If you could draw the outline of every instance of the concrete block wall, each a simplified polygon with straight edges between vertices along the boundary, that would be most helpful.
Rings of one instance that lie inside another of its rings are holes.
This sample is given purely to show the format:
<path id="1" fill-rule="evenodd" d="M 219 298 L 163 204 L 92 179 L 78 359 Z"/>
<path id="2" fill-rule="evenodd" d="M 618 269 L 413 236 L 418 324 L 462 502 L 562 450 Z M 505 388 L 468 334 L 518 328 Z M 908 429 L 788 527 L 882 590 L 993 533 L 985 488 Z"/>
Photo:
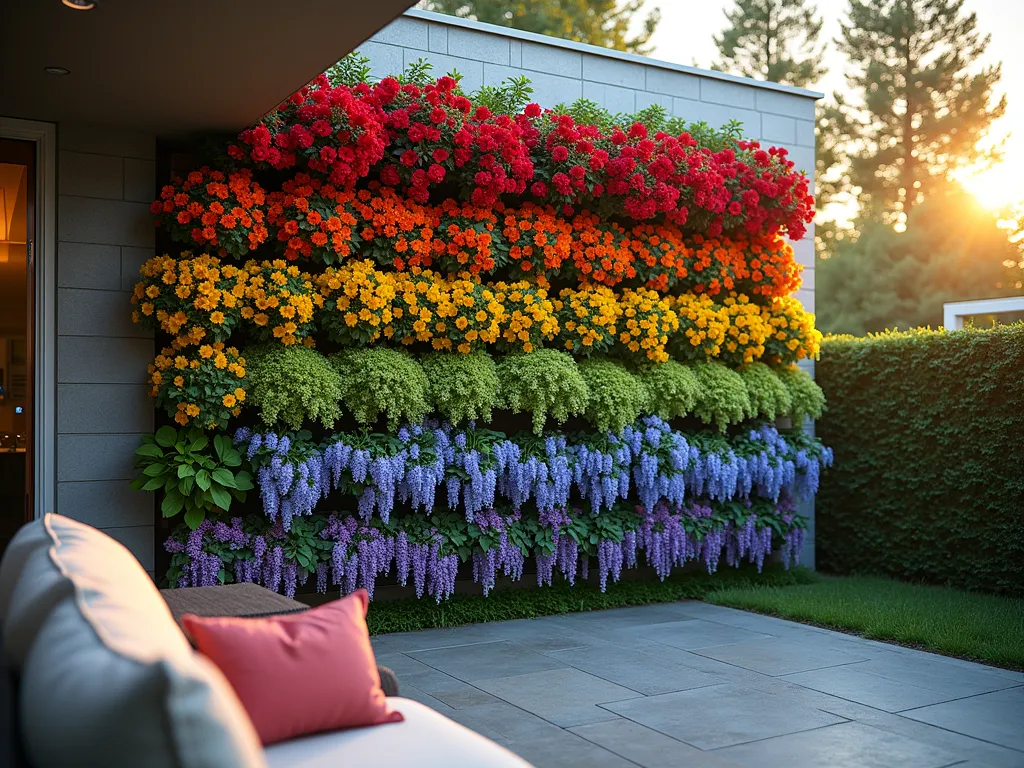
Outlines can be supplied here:
<path id="1" fill-rule="evenodd" d="M 126 545 L 150 573 L 154 567 L 154 496 L 129 489 L 134 453 L 140 435 L 153 430 L 154 408 L 145 383 L 147 367 L 155 354 L 152 336 L 131 323 L 130 294 L 142 262 L 153 256 L 155 231 L 149 209 L 155 191 L 155 136 L 62 124 L 58 126 L 57 369 L 56 512 L 100 528 Z"/>
<path id="2" fill-rule="evenodd" d="M 471 92 L 483 85 L 495 85 L 512 76 L 527 75 L 534 89 L 532 99 L 545 108 L 587 97 L 614 112 L 631 113 L 655 103 L 663 106 L 672 115 L 718 127 L 732 120 L 742 121 L 744 136 L 787 149 L 797 168 L 806 172 L 813 182 L 815 150 L 815 103 L 819 93 L 663 62 L 649 58 L 414 9 L 392 22 L 357 49 L 370 58 L 372 75 L 378 78 L 397 73 L 420 58 L 432 63 L 435 76 L 458 71 L 464 91 Z M 804 239 L 794 245 L 796 259 L 803 267 L 803 285 L 796 295 L 808 311 L 815 312 L 814 231 L 812 226 Z M 814 566 L 813 503 L 800 510 L 811 520 L 808 542 L 802 557 L 804 563 Z M 801 366 L 813 374 L 813 362 Z"/>

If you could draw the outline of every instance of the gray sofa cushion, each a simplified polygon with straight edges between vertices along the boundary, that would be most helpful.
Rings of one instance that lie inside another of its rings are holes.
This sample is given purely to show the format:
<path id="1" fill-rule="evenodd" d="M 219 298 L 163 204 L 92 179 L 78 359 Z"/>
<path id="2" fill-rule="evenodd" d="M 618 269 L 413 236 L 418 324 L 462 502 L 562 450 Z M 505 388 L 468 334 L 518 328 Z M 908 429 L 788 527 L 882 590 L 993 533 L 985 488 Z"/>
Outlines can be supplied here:
<path id="1" fill-rule="evenodd" d="M 156 768 L 262 768 L 265 764 L 259 741 L 232 688 L 212 663 L 193 652 L 149 576 L 127 549 L 101 532 L 61 516 L 51 515 L 30 524 L 46 531 L 42 557 L 37 551 L 26 558 L 9 601 L 3 633 L 24 656 L 20 685 L 21 730 L 28 757 L 34 768 L 57 766 L 152 766 Z M 44 613 L 39 606 L 52 606 Z"/>

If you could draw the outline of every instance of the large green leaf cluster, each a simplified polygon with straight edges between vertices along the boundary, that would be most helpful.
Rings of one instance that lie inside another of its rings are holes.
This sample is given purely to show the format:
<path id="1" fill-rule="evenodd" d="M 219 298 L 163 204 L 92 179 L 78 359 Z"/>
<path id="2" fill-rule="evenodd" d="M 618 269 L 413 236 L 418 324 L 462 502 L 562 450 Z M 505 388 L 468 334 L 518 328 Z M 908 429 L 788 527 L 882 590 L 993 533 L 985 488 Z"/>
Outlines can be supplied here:
<path id="1" fill-rule="evenodd" d="M 163 491 L 161 510 L 163 517 L 173 517 L 183 512 L 184 522 L 192 529 L 198 527 L 208 515 L 230 511 L 233 499 L 243 502 L 247 491 L 253 488 L 250 471 L 240 468 L 243 464 L 242 457 L 226 435 L 216 435 L 212 440 L 199 428 L 177 430 L 165 425 L 153 435 L 143 435 L 141 446 L 135 451 L 138 476 L 132 480 L 131 487 L 139 491 Z"/>
<path id="2" fill-rule="evenodd" d="M 1014 595 L 1024 594 L 1024 466 L 1020 460 L 1024 422 L 1024 325 L 983 331 L 889 333 L 860 339 L 846 337 L 826 340 L 816 372 L 829 402 L 828 413 L 816 424 L 819 437 L 835 451 L 835 467 L 824 476 L 817 502 L 817 556 L 820 567 L 842 573 L 865 572 Z"/>
<path id="3" fill-rule="evenodd" d="M 663 419 L 667 420 L 688 415 L 693 411 L 698 396 L 699 388 L 693 369 L 674 360 L 670 360 L 663 363 L 645 365 L 637 368 L 634 374 L 647 391 L 649 412 Z"/>

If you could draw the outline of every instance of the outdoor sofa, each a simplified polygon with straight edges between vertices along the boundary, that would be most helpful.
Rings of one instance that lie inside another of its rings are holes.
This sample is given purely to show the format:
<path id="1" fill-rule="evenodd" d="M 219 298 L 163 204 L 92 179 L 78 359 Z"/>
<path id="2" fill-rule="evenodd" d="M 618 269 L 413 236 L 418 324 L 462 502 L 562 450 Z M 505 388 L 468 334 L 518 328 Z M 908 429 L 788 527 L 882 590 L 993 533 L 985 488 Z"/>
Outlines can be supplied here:
<path id="1" fill-rule="evenodd" d="M 521 768 L 529 765 L 505 749 L 416 701 L 398 697 L 388 699 L 404 716 L 404 722 L 318 734 L 262 747 L 246 714 L 226 679 L 210 661 L 193 650 L 151 578 L 124 546 L 99 531 L 62 516 L 50 514 L 21 528 L 0 562 L 0 626 L 5 674 L 0 675 L 0 731 L 0 765 L 43 767 L 58 766 L 151 766 L 155 768 L 252 768 L 284 766 L 311 768 L 362 765 Z M 267 603 L 258 602 L 234 613 L 255 613 Z"/>

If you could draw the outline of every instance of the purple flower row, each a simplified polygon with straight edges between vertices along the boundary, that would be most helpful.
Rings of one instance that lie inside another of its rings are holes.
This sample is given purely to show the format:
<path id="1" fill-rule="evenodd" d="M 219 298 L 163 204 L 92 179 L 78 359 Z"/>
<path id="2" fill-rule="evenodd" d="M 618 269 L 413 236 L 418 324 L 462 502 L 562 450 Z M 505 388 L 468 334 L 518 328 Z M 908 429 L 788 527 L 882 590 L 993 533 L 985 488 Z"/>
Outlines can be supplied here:
<path id="1" fill-rule="evenodd" d="M 215 524 L 207 520 L 196 529 L 166 540 L 166 549 L 181 560 L 176 586 L 209 586 L 228 581 L 256 583 L 291 596 L 315 574 L 317 592 L 325 593 L 332 584 L 345 594 L 364 587 L 372 599 L 377 579 L 392 573 L 403 587 L 411 582 L 418 598 L 426 594 L 439 602 L 454 593 L 460 558 L 450 539 L 435 527 L 413 532 L 368 524 L 354 516 L 343 518 L 332 515 L 321 521 L 318 534 L 286 532 L 280 520 L 268 529 L 264 523 L 248 527 L 241 518 Z M 691 561 L 701 562 L 709 574 L 716 571 L 722 559 L 733 568 L 746 559 L 760 570 L 773 549 L 773 521 L 782 524 L 780 559 L 786 567 L 799 561 L 805 530 L 795 522 L 791 504 L 785 499 L 762 520 L 753 512 L 740 524 L 716 518 L 710 506 L 673 507 L 661 502 L 649 514 L 640 510 L 634 526 L 613 538 L 601 537 L 594 548 L 600 590 L 619 580 L 623 569 L 638 566 L 640 552 L 662 580 Z M 574 519 L 566 510 L 541 511 L 536 521 L 547 534 L 530 549 L 536 562 L 537 586 L 551 585 L 556 571 L 571 585 L 588 578 L 592 560 L 573 534 Z M 521 581 L 528 556 L 511 538 L 509 530 L 520 522 L 518 511 L 503 515 L 488 509 L 477 516 L 478 543 L 486 536 L 491 546 L 472 548 L 472 578 L 488 595 L 501 572 L 514 581 Z M 304 535 L 322 549 L 324 556 L 301 564 L 295 555 L 297 538 Z"/>

